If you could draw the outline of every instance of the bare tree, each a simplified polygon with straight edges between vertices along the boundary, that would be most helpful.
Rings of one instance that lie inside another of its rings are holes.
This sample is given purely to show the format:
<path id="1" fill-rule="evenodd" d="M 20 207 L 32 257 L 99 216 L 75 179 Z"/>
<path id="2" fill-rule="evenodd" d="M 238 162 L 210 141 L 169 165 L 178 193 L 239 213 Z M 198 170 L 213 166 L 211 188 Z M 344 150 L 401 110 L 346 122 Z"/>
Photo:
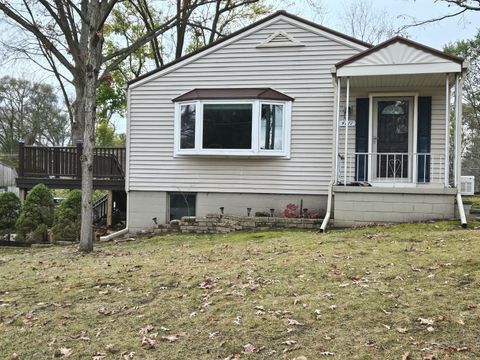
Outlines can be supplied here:
<path id="1" fill-rule="evenodd" d="M 89 251 L 93 250 L 92 214 L 93 163 L 94 129 L 96 113 L 96 90 L 98 83 L 122 62 L 130 54 L 160 34 L 175 26 L 175 18 L 167 19 L 159 26 L 126 47 L 117 49 L 105 57 L 103 53 L 104 37 L 104 26 L 118 0 L 44 0 L 32 1 L 22 0 L 12 1 L 0 0 L 0 11 L 30 39 L 36 41 L 55 65 L 62 68 L 59 74 L 67 73 L 75 91 L 75 99 L 72 104 L 73 119 L 72 134 L 73 141 L 83 140 L 82 173 L 82 218 L 80 250 Z"/>
<path id="2" fill-rule="evenodd" d="M 459 17 L 465 14 L 470 11 L 480 11 L 480 0 L 435 0 L 436 3 L 442 3 L 447 4 L 452 11 L 437 17 L 429 18 L 421 20 L 415 18 L 411 18 L 411 23 L 403 26 L 400 30 L 404 30 L 412 27 L 416 27 L 421 26 L 451 18 Z M 407 17 L 405 15 L 403 17 Z"/>
<path id="3" fill-rule="evenodd" d="M 28 51 L 24 51 L 28 58 L 37 61 L 38 65 L 50 69 L 59 81 L 66 100 L 70 102 L 65 87 L 69 84 L 73 85 L 75 96 L 71 103 L 72 141 L 83 140 L 82 173 L 82 220 L 80 242 L 80 251 L 89 251 L 93 250 L 92 218 L 93 153 L 97 87 L 104 80 L 110 78 L 110 73 L 146 44 L 150 44 L 155 51 L 159 52 L 160 48 L 154 40 L 171 29 L 176 29 L 176 57 L 182 56 L 187 28 L 191 14 L 199 7 L 219 0 L 176 0 L 176 9 L 173 15 L 155 19 L 146 0 L 128 0 L 133 7 L 142 11 L 142 20 L 149 25 L 142 34 L 123 46 L 109 48 L 107 53 L 104 48 L 105 40 L 105 26 L 115 8 L 126 1 L 117 0 L 0 0 L 0 10 L 11 25 L 15 26 L 24 37 L 25 41 L 17 46 L 17 50 L 31 46 Z M 259 0 L 234 1 L 230 3 L 252 3 Z M 159 67 L 163 62 L 162 57 L 156 57 Z M 42 61 L 36 60 L 40 54 Z"/>
<path id="4" fill-rule="evenodd" d="M 341 21 L 340 26 L 347 33 L 356 38 L 372 44 L 377 44 L 396 35 L 408 35 L 395 26 L 396 19 L 391 17 L 385 9 L 381 9 L 375 8 L 374 4 L 369 0 L 355 0 L 348 5 L 340 16 Z"/>
<path id="5" fill-rule="evenodd" d="M 58 105 L 58 99 L 51 86 L 43 84 L 35 83 L 25 80 L 4 77 L 0 79 L 0 152 L 12 154 L 16 152 L 17 148 L 17 140 L 22 139 L 29 145 L 63 145 L 68 137 L 68 120 L 64 110 Z"/>

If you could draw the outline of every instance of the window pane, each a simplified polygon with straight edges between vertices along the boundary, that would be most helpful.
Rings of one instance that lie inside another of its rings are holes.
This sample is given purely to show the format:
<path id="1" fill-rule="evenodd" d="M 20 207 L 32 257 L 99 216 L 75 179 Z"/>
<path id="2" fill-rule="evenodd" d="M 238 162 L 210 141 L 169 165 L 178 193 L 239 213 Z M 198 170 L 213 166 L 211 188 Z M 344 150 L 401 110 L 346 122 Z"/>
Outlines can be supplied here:
<path id="1" fill-rule="evenodd" d="M 180 149 L 191 149 L 195 147 L 195 121 L 196 113 L 194 104 L 190 104 L 186 105 L 181 105 L 181 122 L 180 145 Z"/>
<path id="2" fill-rule="evenodd" d="M 170 194 L 170 220 L 180 219 L 184 216 L 195 216 L 196 202 L 196 194 L 188 194 L 176 193 L 174 194 Z"/>
<path id="3" fill-rule="evenodd" d="M 251 149 L 252 125 L 252 104 L 205 104 L 203 108 L 203 149 Z"/>
<path id="4" fill-rule="evenodd" d="M 283 139 L 283 105 L 273 104 L 262 104 L 261 109 L 261 124 L 260 147 L 263 150 L 283 150 L 283 145 L 282 141 Z"/>

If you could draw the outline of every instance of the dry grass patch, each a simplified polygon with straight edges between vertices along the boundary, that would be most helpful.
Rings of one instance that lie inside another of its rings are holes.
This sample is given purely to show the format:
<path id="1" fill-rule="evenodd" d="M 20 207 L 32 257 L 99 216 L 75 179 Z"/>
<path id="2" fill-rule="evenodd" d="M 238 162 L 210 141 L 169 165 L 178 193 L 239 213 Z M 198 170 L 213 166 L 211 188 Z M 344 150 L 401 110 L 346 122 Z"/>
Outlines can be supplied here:
<path id="1" fill-rule="evenodd" d="M 305 357 L 310 360 L 330 357 L 344 359 L 431 359 L 468 359 L 480 357 L 480 242 L 478 230 L 461 230 L 456 222 L 404 225 L 332 232 L 325 234 L 298 231 L 243 233 L 209 236 L 172 235 L 123 243 L 98 245 L 93 255 L 80 255 L 72 246 L 41 249 L 0 249 L 0 358 L 11 358 L 15 352 L 20 359 L 63 357 L 74 359 L 290 359 Z"/>

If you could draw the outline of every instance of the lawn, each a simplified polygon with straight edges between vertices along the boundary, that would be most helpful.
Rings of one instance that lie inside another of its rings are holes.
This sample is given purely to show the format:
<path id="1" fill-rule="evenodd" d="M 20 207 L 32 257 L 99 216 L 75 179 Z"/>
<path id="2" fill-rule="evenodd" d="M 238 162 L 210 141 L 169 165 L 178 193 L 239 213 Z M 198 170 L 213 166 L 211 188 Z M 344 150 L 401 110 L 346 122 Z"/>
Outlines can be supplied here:
<path id="1" fill-rule="evenodd" d="M 461 230 L 456 221 L 424 224 L 332 231 L 327 234 L 297 231 L 277 231 L 208 236 L 170 235 L 127 242 L 99 244 L 93 254 L 81 255 L 72 246 L 31 249 L 0 249 L 0 358 L 45 359 L 54 357 L 76 359 L 306 359 L 336 358 L 341 359 L 467 359 L 480 358 L 480 230 Z"/>

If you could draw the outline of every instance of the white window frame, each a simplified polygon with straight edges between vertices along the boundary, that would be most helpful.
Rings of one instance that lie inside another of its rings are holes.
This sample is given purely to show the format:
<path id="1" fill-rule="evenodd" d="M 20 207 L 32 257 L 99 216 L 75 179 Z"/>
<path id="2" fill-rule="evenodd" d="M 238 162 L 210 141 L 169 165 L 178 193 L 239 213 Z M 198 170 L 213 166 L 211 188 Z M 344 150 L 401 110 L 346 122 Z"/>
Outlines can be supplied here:
<path id="1" fill-rule="evenodd" d="M 174 156 L 220 156 L 273 157 L 290 157 L 291 112 L 291 101 L 247 100 L 244 99 L 240 100 L 231 99 L 227 100 L 204 100 L 177 102 L 175 104 L 174 137 Z M 207 104 L 252 104 L 252 136 L 250 149 L 203 149 L 203 106 Z M 283 127 L 283 150 L 274 150 L 260 149 L 260 144 L 259 140 L 261 132 L 261 104 L 283 105 L 283 117 L 282 121 Z M 181 113 L 180 109 L 182 105 L 188 105 L 195 104 L 195 147 L 191 149 L 180 149 L 181 119 Z"/>

